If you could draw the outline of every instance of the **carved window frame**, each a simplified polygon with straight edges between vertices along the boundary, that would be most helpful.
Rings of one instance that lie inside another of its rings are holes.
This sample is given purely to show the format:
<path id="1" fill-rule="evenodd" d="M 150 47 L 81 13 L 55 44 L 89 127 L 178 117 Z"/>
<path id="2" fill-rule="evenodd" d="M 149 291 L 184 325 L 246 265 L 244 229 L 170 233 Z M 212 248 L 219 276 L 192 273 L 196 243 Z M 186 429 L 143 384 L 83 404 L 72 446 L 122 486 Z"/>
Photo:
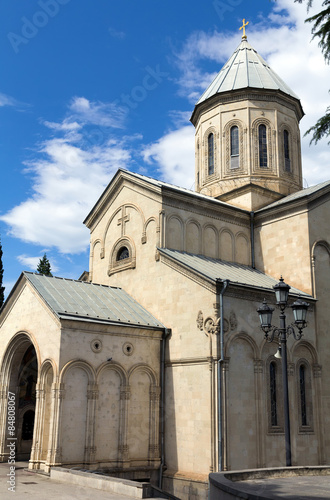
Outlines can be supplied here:
<path id="1" fill-rule="evenodd" d="M 225 169 L 224 176 L 227 177 L 240 176 L 247 173 L 247 164 L 244 169 L 245 162 L 244 149 L 244 130 L 243 123 L 239 120 L 235 119 L 227 123 L 224 129 L 223 138 L 224 136 L 225 156 Z M 239 164 L 238 168 L 231 168 L 231 129 L 236 126 L 238 127 L 239 141 Z"/>
<path id="2" fill-rule="evenodd" d="M 108 277 L 115 273 L 129 269 L 132 269 L 136 267 L 136 251 L 135 246 L 132 240 L 129 237 L 125 236 L 119 239 L 114 245 L 111 251 L 109 264 L 108 271 Z M 121 260 L 117 260 L 118 252 L 124 247 L 128 248 L 129 253 L 129 257 Z"/>
<path id="3" fill-rule="evenodd" d="M 296 365 L 297 386 L 298 406 L 298 411 L 299 433 L 314 433 L 313 422 L 313 401 L 312 378 L 312 374 L 311 367 L 308 361 L 304 359 L 300 359 Z M 304 385 L 305 392 L 304 396 L 305 398 L 306 424 L 303 423 L 302 416 L 303 409 L 302 406 L 301 388 L 300 379 L 300 370 L 302 366 L 304 369 L 305 382 Z"/>
<path id="4" fill-rule="evenodd" d="M 290 178 L 294 177 L 296 164 L 295 158 L 294 135 L 292 129 L 287 123 L 283 123 L 279 130 L 279 154 L 280 170 L 282 174 Z M 285 129 L 288 133 L 288 137 L 289 141 L 288 142 L 289 150 L 290 166 L 290 170 L 287 170 L 285 164 L 285 158 L 284 137 L 284 133 Z"/>
<path id="5" fill-rule="evenodd" d="M 213 180 L 217 179 L 219 176 L 219 160 L 218 162 L 219 156 L 219 135 L 215 127 L 212 126 L 207 129 L 204 134 L 202 148 L 203 146 L 203 153 L 204 159 L 203 157 L 204 169 L 203 167 L 204 175 L 204 179 L 199 179 L 200 185 L 204 185 L 208 183 Z M 214 171 L 212 174 L 209 174 L 209 165 L 208 142 L 209 134 L 213 134 L 213 149 Z"/>
<path id="6" fill-rule="evenodd" d="M 283 396 L 282 373 L 282 369 L 281 362 L 277 360 L 273 355 L 267 360 L 266 367 L 266 373 L 267 381 L 266 385 L 267 389 L 267 398 L 268 432 L 270 434 L 275 434 L 284 433 L 284 426 L 283 403 Z M 271 385 L 271 367 L 272 363 L 275 367 L 276 385 L 276 407 L 277 425 L 273 425 L 271 412 L 272 408 L 271 393 L 272 388 Z"/>
<path id="7" fill-rule="evenodd" d="M 272 130 L 271 124 L 267 119 L 263 118 L 259 118 L 254 121 L 252 125 L 253 163 L 253 172 L 256 172 L 260 174 L 264 174 L 275 173 L 275 167 L 273 155 L 273 136 L 275 132 L 273 128 Z M 266 127 L 267 147 L 267 167 L 260 167 L 259 144 L 259 128 L 262 124 Z"/>

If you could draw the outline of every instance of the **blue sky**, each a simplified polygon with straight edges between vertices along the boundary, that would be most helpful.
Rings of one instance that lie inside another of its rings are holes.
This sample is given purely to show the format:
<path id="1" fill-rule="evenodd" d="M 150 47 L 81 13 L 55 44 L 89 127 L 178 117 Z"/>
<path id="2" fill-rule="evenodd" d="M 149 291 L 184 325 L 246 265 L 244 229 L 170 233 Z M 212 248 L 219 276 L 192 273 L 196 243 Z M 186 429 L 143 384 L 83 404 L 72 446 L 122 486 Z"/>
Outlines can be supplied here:
<path id="1" fill-rule="evenodd" d="M 15 0 L 1 4 L 0 152 L 1 170 L 0 229 L 3 250 L 4 280 L 7 295 L 23 270 L 35 270 L 40 257 L 46 252 L 56 275 L 76 279 L 88 268 L 89 232 L 81 223 L 118 168 L 122 167 L 192 189 L 194 180 L 194 130 L 189 120 L 195 102 L 240 42 L 242 18 L 248 19 L 247 33 L 249 42 L 300 97 L 306 114 L 301 123 L 302 134 L 324 113 L 329 101 L 330 67 L 326 66 L 316 42 L 311 43 L 310 26 L 305 24 L 306 7 L 289 0 L 215 0 L 202 2 L 195 0 L 149 0 L 118 2 L 106 0 Z M 304 186 L 330 179 L 330 155 L 326 140 L 311 148 L 306 137 L 303 141 Z M 315 0 L 315 10 L 320 10 L 321 0 Z"/>

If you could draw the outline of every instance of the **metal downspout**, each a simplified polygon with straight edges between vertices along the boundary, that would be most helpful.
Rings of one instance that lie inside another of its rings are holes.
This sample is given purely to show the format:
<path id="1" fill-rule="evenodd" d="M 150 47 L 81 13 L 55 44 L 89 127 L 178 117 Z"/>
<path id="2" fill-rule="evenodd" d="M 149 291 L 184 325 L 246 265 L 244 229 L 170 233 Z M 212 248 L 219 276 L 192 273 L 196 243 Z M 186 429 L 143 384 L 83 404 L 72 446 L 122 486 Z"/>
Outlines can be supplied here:
<path id="1" fill-rule="evenodd" d="M 163 470 L 165 463 L 165 401 L 165 356 L 166 338 L 171 334 L 171 329 L 164 329 L 162 340 L 161 349 L 161 359 L 160 382 L 161 389 L 160 412 L 160 434 L 161 456 L 161 462 L 159 470 L 159 488 L 162 489 L 162 480 Z"/>
<path id="2" fill-rule="evenodd" d="M 218 361 L 217 363 L 218 367 L 217 373 L 218 383 L 218 471 L 223 470 L 223 460 L 222 445 L 223 441 L 222 424 L 223 420 L 222 405 L 222 386 L 221 365 L 223 361 L 224 357 L 224 312 L 223 297 L 226 290 L 229 284 L 229 280 L 216 279 L 217 291 L 218 295 L 219 293 L 220 309 L 220 330 L 219 334 Z M 222 284 L 222 288 L 220 290 L 220 284 Z"/>
<path id="3" fill-rule="evenodd" d="M 252 210 L 250 213 L 250 230 L 251 250 L 251 265 L 254 270 L 255 268 L 255 248 L 254 229 L 254 216 L 255 214 Z"/>

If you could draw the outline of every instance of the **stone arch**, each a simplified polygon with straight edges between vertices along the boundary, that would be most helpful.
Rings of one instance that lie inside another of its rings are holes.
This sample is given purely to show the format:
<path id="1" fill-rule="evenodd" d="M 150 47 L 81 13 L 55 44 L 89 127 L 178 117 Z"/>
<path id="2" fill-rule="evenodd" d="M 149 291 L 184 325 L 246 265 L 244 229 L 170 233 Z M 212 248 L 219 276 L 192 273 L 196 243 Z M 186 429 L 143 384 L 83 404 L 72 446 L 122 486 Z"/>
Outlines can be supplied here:
<path id="1" fill-rule="evenodd" d="M 94 257 L 96 245 L 100 244 L 99 245 L 101 246 L 100 251 L 100 258 L 104 258 L 104 248 L 102 247 L 102 243 L 101 239 L 97 238 L 91 245 L 91 252 L 90 256 L 93 257 Z"/>
<path id="2" fill-rule="evenodd" d="M 167 218 L 167 222 L 166 227 L 167 227 L 166 236 L 166 247 L 172 249 L 182 251 L 184 247 L 184 224 L 181 218 L 177 214 L 172 214 Z"/>
<path id="3" fill-rule="evenodd" d="M 147 464 L 150 459 L 158 459 L 159 451 L 159 399 L 160 391 L 156 374 L 152 368 L 144 364 L 139 364 L 132 367 L 129 372 L 130 394 L 128 417 L 128 446 L 130 459 L 135 459 L 144 460 Z"/>
<path id="4" fill-rule="evenodd" d="M 224 139 L 225 163 L 225 177 L 241 175 L 247 171 L 245 166 L 244 149 L 244 135 L 245 137 L 244 131 L 245 125 L 244 127 L 242 120 L 235 119 L 231 120 L 225 125 L 223 133 Z M 237 126 L 239 133 L 239 164 L 238 168 L 232 169 L 231 166 L 231 153 L 230 149 L 231 143 L 230 134 L 231 128 Z"/>
<path id="5" fill-rule="evenodd" d="M 219 245 L 219 249 L 220 259 L 226 261 L 233 262 L 235 258 L 235 239 L 233 234 L 229 229 L 225 228 L 220 231 L 219 240 L 220 241 Z"/>
<path id="6" fill-rule="evenodd" d="M 253 359 L 259 359 L 260 357 L 260 351 L 257 344 L 253 338 L 245 332 L 243 331 L 235 334 L 229 338 L 226 344 L 225 349 L 225 355 L 229 357 L 229 352 L 231 348 L 232 344 L 238 340 L 242 340 L 248 343 L 253 353 Z"/>
<path id="7" fill-rule="evenodd" d="M 316 350 L 314 346 L 309 342 L 305 340 L 300 340 L 296 342 L 295 343 L 292 348 L 292 358 L 299 356 L 299 352 L 297 351 L 301 350 L 300 351 L 304 349 L 309 353 L 310 357 L 310 363 L 314 364 L 318 364 L 318 359 Z"/>
<path id="8" fill-rule="evenodd" d="M 219 134 L 217 130 L 214 126 L 210 126 L 204 133 L 202 145 L 203 151 L 203 160 L 204 168 L 203 166 L 204 180 L 203 184 L 208 182 L 208 181 L 218 177 L 219 173 L 219 151 L 218 153 L 219 147 Z M 214 162 L 214 172 L 211 174 L 209 174 L 208 167 L 208 139 L 211 134 L 213 134 L 213 140 L 214 150 L 213 154 Z"/>
<path id="9" fill-rule="evenodd" d="M 270 121 L 264 117 L 260 117 L 253 121 L 251 128 L 252 137 L 253 165 L 253 171 L 260 174 L 262 173 L 266 174 L 274 170 L 273 153 L 273 129 L 272 125 Z M 259 125 L 265 125 L 267 133 L 267 158 L 268 160 L 266 168 L 261 168 L 259 164 Z"/>
<path id="10" fill-rule="evenodd" d="M 235 262 L 240 263 L 238 264 L 249 265 L 250 263 L 250 245 L 248 237 L 242 232 L 238 232 L 235 237 Z"/>
<path id="11" fill-rule="evenodd" d="M 277 434 L 284 431 L 283 397 L 282 365 L 281 360 L 275 357 L 276 351 L 278 346 L 276 342 L 270 343 L 266 342 L 263 347 L 262 357 L 264 366 L 263 381 L 263 386 L 265 389 L 264 394 L 268 420 L 267 425 L 268 433 L 273 434 Z M 276 376 L 275 381 L 276 385 L 275 389 L 276 393 L 276 406 L 277 420 L 276 424 L 272 423 L 271 418 L 271 398 L 270 365 L 272 364 L 276 365 Z M 268 459 L 271 463 L 276 460 L 276 450 L 271 449 L 271 446 L 267 451 Z"/>
<path id="12" fill-rule="evenodd" d="M 103 240 L 103 245 L 104 247 L 105 243 L 110 226 L 115 217 L 117 216 L 120 211 L 125 212 L 127 208 L 130 208 L 134 210 L 140 215 L 141 219 L 141 225 L 142 233 L 141 237 L 143 236 L 143 232 L 145 227 L 145 217 L 143 212 L 141 208 L 138 206 L 132 203 L 128 203 L 121 205 L 111 216 L 108 221 L 104 231 Z"/>
<path id="13" fill-rule="evenodd" d="M 108 268 L 108 277 L 117 272 L 135 268 L 136 266 L 136 248 L 134 242 L 131 238 L 127 236 L 123 236 L 116 241 L 113 246 L 110 254 L 110 258 Z M 118 252 L 123 248 L 127 249 L 128 253 L 128 257 L 122 260 L 118 259 Z"/>
<path id="14" fill-rule="evenodd" d="M 227 417 L 228 427 L 227 433 L 228 445 L 228 468 L 231 470 L 239 470 L 247 468 L 253 468 L 258 466 L 258 431 L 257 427 L 258 415 L 258 401 L 255 364 L 257 349 L 255 343 L 244 331 L 233 336 L 227 344 L 226 349 L 226 356 L 229 360 L 228 369 Z M 240 444 L 241 453 L 237 454 L 237 440 Z"/>
<path id="15" fill-rule="evenodd" d="M 185 234 L 185 248 L 184 246 L 185 251 L 195 254 L 201 254 L 201 236 L 202 232 L 200 224 L 196 220 L 192 219 L 188 219 L 186 223 Z"/>
<path id="16" fill-rule="evenodd" d="M 54 428 L 56 424 L 54 420 L 55 408 L 55 399 L 53 396 L 53 388 L 58 375 L 57 366 L 54 360 L 47 358 L 42 364 L 40 371 L 39 396 L 40 402 L 39 414 L 40 416 L 40 424 L 37 430 L 37 438 L 39 445 L 36 450 L 35 461 L 43 462 L 45 464 L 44 468 L 46 469 L 51 459 L 52 452 L 53 448 Z"/>
<path id="17" fill-rule="evenodd" d="M 313 401 L 314 400 L 312 378 L 312 367 L 310 361 L 304 357 L 299 357 L 295 363 L 296 371 L 297 399 L 298 403 L 296 407 L 298 411 L 296 416 L 299 423 L 299 429 L 301 433 L 304 429 L 310 431 L 313 427 L 313 410 L 314 406 Z M 302 389 L 302 383 L 301 370 L 302 366 L 304 370 L 303 381 L 304 386 Z"/>
<path id="18" fill-rule="evenodd" d="M 14 414 L 16 423 L 17 441 L 16 458 L 25 460 L 29 459 L 34 446 L 37 422 L 34 422 L 33 439 L 21 441 L 22 429 L 18 426 L 22 426 L 24 414 L 27 408 L 37 413 L 37 394 L 36 389 L 40 371 L 40 353 L 37 342 L 32 334 L 27 331 L 20 331 L 15 334 L 6 347 L 1 364 L 0 377 L 1 375 L 1 387 L 6 397 L 1 399 L 0 404 L 0 457 L 6 461 L 8 456 L 8 449 L 6 446 L 6 430 L 8 426 L 8 407 L 9 395 L 11 399 L 10 405 Z"/>
<path id="19" fill-rule="evenodd" d="M 158 385 L 158 379 L 155 371 L 149 366 L 143 363 L 142 363 L 134 365 L 128 372 L 129 381 L 130 381 L 132 376 L 135 372 L 139 371 L 143 372 L 147 374 L 150 380 L 150 383 L 154 385 Z"/>
<path id="20" fill-rule="evenodd" d="M 153 216 L 151 217 L 149 217 L 145 223 L 143 231 L 142 239 L 141 240 L 142 244 L 148 243 L 147 242 L 147 232 L 149 225 L 150 227 L 152 223 L 154 223 L 156 224 L 156 229 L 155 233 L 158 233 L 157 232 L 157 221 L 155 217 Z M 156 234 L 154 235 L 154 239 L 156 242 Z"/>
<path id="21" fill-rule="evenodd" d="M 202 235 L 203 233 L 203 246 L 202 253 L 208 257 L 215 258 L 215 259 L 219 257 L 219 242 L 218 231 L 216 227 L 211 224 L 207 224 L 203 226 Z"/>
<path id="22" fill-rule="evenodd" d="M 64 384 L 64 380 L 66 375 L 69 370 L 75 367 L 80 368 L 85 371 L 88 377 L 88 383 L 92 385 L 93 384 L 95 384 L 96 380 L 96 374 L 94 368 L 87 361 L 80 359 L 75 359 L 77 360 L 72 360 L 66 363 L 62 369 L 60 373 L 59 382 Z"/>
<path id="23" fill-rule="evenodd" d="M 54 377 L 54 381 L 58 376 L 58 367 L 56 362 L 51 358 L 46 358 L 42 363 L 40 369 L 40 383 L 44 383 L 44 379 L 46 374 L 50 367 L 53 369 Z"/>
<path id="24" fill-rule="evenodd" d="M 296 159 L 296 148 L 294 142 L 294 133 L 291 126 L 286 123 L 282 123 L 279 128 L 278 135 L 279 133 L 279 150 L 278 155 L 280 166 L 281 172 L 287 175 L 294 173 L 296 166 L 295 157 Z M 290 167 L 290 171 L 286 170 L 285 166 L 284 155 L 284 130 L 287 130 L 289 134 L 289 143 Z"/>
<path id="25" fill-rule="evenodd" d="M 101 365 L 97 371 L 97 380 L 98 396 L 96 401 L 95 422 L 95 439 L 96 461 L 116 466 L 121 456 L 126 444 L 126 431 L 127 397 L 129 396 L 128 377 L 127 372 L 119 363 L 107 362 Z"/>
<path id="26" fill-rule="evenodd" d="M 83 360 L 74 360 L 67 363 L 63 368 L 60 375 L 60 380 L 63 388 L 61 410 L 60 435 L 60 445 L 62 458 L 62 462 L 67 464 L 84 463 L 89 462 L 89 445 L 91 437 L 91 429 L 92 425 L 91 418 L 92 413 L 90 406 L 92 393 L 91 389 L 95 388 L 95 372 L 92 366 L 87 362 Z"/>

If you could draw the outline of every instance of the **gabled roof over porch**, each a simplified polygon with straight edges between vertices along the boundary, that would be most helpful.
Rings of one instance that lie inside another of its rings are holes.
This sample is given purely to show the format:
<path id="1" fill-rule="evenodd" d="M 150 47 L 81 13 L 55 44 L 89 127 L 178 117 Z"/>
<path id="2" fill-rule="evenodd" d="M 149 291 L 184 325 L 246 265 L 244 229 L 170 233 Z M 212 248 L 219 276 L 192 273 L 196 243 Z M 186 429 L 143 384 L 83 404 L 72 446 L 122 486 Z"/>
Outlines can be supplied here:
<path id="1" fill-rule="evenodd" d="M 55 277 L 51 277 L 30 272 L 23 272 L 4 305 L 4 309 L 14 294 L 17 287 L 22 280 L 26 279 L 33 288 L 55 315 L 60 319 L 74 320 L 98 323 L 111 324 L 118 324 L 159 330 L 165 328 L 160 322 L 121 288 L 113 287 L 80 281 Z"/>

